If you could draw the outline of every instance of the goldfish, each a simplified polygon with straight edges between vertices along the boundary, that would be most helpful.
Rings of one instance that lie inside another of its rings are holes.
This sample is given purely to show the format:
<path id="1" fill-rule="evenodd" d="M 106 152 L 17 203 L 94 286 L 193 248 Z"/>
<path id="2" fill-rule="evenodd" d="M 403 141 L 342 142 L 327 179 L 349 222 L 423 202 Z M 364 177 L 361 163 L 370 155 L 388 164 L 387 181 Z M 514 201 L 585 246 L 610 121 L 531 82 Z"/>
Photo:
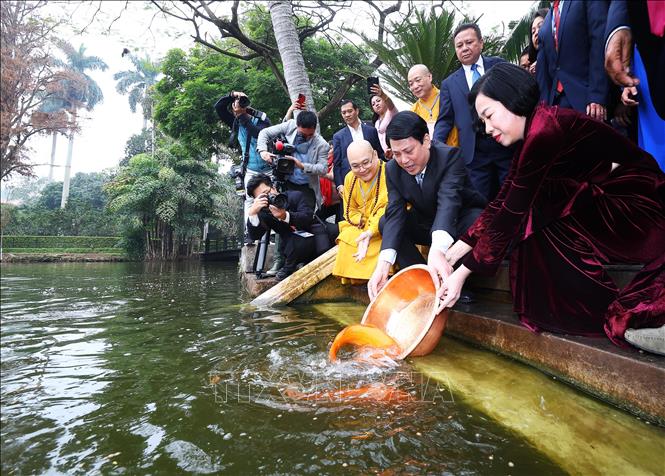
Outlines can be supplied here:
<path id="1" fill-rule="evenodd" d="M 395 358 L 401 353 L 401 349 L 395 340 L 383 331 L 373 326 L 357 324 L 349 326 L 342 330 L 335 338 L 329 352 L 329 359 L 333 362 L 337 361 L 337 354 L 340 349 L 346 345 L 350 345 L 358 347 L 365 346 L 380 349 L 384 351 L 385 355 L 391 358 Z"/>
<path id="2" fill-rule="evenodd" d="M 412 401 L 414 398 L 411 394 L 398 388 L 378 382 L 374 383 L 353 389 L 341 389 L 328 391 L 312 392 L 308 393 L 300 392 L 292 388 L 286 388 L 283 393 L 288 397 L 296 400 L 327 401 L 335 402 L 372 401 L 398 402 L 407 401 Z"/>

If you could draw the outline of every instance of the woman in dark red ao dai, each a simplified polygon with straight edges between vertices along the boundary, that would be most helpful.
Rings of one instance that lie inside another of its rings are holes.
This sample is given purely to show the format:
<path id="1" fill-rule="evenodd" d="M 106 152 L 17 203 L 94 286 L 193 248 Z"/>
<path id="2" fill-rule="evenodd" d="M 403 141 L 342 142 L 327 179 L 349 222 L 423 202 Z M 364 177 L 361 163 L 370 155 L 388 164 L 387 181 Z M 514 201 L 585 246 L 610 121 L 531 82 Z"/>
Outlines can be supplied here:
<path id="1" fill-rule="evenodd" d="M 517 66 L 505 62 L 489 70 L 472 88 L 468 97 L 486 132 L 503 145 L 518 144 L 510 171 L 496 199 L 490 203 L 472 226 L 447 252 L 450 263 L 462 262 L 439 289 L 442 308 L 454 305 L 464 282 L 471 273 L 494 274 L 505 256 L 510 255 L 510 279 L 515 311 L 528 329 L 591 336 L 607 335 L 616 345 L 625 345 L 624 334 L 627 329 L 658 328 L 665 325 L 665 177 L 653 157 L 603 123 L 572 110 L 538 105 L 538 87 L 532 75 Z M 632 282 L 620 291 L 601 265 L 608 262 L 645 264 Z"/>

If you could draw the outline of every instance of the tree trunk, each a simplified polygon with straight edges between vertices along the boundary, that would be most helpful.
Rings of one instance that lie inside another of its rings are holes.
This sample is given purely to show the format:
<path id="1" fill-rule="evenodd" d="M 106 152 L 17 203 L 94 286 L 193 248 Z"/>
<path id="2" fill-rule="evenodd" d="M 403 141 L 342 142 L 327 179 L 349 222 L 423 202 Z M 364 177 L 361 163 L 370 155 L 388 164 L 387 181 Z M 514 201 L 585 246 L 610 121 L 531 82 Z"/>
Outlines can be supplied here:
<path id="1" fill-rule="evenodd" d="M 61 201 L 61 209 L 65 208 L 67 203 L 69 192 L 71 169 L 73 151 L 74 133 L 74 128 L 73 126 L 69 136 L 68 153 L 65 167 L 65 171 Z M 75 127 L 77 118 L 75 109 L 72 113 L 72 123 Z"/>
<path id="2" fill-rule="evenodd" d="M 53 130 L 52 135 L 52 147 L 50 163 L 49 171 L 48 180 L 49 183 L 53 181 L 53 177 L 55 164 L 55 160 L 57 140 L 57 132 Z"/>
<path id="3" fill-rule="evenodd" d="M 269 6 L 275 37 L 282 61 L 285 79 L 291 100 L 295 100 L 300 93 L 306 96 L 308 109 L 315 111 L 309 78 L 306 70 L 298 35 L 296 30 L 291 2 L 283 0 L 269 1 Z"/>

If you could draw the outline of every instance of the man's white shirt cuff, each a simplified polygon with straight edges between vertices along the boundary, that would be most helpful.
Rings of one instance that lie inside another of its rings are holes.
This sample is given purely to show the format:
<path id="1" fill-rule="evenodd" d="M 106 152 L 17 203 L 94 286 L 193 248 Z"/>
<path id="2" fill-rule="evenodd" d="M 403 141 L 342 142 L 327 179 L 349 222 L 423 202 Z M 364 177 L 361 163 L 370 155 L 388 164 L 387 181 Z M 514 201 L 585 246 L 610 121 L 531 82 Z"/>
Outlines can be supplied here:
<path id="1" fill-rule="evenodd" d="M 444 230 L 437 230 L 432 232 L 432 242 L 431 249 L 439 250 L 444 253 L 449 249 L 452 244 L 453 244 L 454 240 L 450 234 Z"/>
<path id="2" fill-rule="evenodd" d="M 385 249 L 381 251 L 380 252 L 379 257 L 379 261 L 384 261 L 390 263 L 391 265 L 395 263 L 397 253 L 395 249 Z"/>
<path id="3" fill-rule="evenodd" d="M 258 215 L 251 215 L 247 217 L 249 222 L 252 226 L 259 226 L 260 222 Z"/>
<path id="4" fill-rule="evenodd" d="M 607 40 L 605 44 L 605 52 L 607 52 L 607 49 L 610 41 L 612 37 L 617 31 L 621 30 L 626 29 L 630 30 L 631 28 L 629 26 L 625 25 L 622 25 L 616 28 L 608 35 Z"/>

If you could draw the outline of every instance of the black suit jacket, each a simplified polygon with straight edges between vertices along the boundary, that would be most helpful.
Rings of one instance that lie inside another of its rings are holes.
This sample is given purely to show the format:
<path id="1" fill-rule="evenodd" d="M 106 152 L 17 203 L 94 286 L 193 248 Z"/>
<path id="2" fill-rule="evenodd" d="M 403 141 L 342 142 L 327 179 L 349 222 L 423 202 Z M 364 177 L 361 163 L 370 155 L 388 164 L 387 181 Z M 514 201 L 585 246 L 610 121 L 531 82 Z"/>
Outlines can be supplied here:
<path id="1" fill-rule="evenodd" d="M 420 223 L 434 231 L 443 230 L 449 233 L 453 238 L 457 238 L 457 221 L 462 211 L 471 208 L 484 208 L 486 201 L 473 187 L 467 174 L 459 149 L 434 141 L 430 149 L 430 155 L 421 189 L 414 177 L 402 169 L 394 159 L 386 163 L 386 175 L 389 201 L 385 214 L 385 220 L 382 235 L 382 249 L 398 249 L 401 242 L 407 217 L 406 203 L 410 203 Z"/>
<path id="2" fill-rule="evenodd" d="M 333 167 L 334 180 L 336 186 L 343 185 L 346 174 L 350 171 L 350 167 L 347 156 L 347 149 L 352 141 L 352 136 L 348 126 L 345 125 L 344 128 L 336 132 L 333 136 L 333 152 L 334 156 Z M 377 130 L 372 126 L 361 122 L 363 136 L 372 146 L 377 153 L 380 159 L 384 161 L 384 152 L 380 143 Z"/>
<path id="3" fill-rule="evenodd" d="M 272 215 L 268 209 L 261 210 L 258 215 L 260 221 L 258 226 L 252 225 L 248 218 L 247 225 L 248 233 L 251 239 L 258 240 L 270 229 L 272 229 L 279 234 L 285 236 L 289 236 L 293 230 L 292 227 L 298 230 L 309 231 L 312 223 L 314 210 L 307 204 L 303 194 L 298 191 L 287 191 L 288 203 L 286 210 L 289 212 L 289 223 L 278 220 Z"/>
<path id="4" fill-rule="evenodd" d="M 461 67 L 442 81 L 441 87 L 439 115 L 434 130 L 433 138 L 444 144 L 453 126 L 457 127 L 459 135 L 460 147 L 463 159 L 466 164 L 473 162 L 475 156 L 476 136 L 468 98 L 469 90 L 464 71 Z M 487 56 L 482 56 L 485 73 L 497 63 L 506 62 L 502 58 Z M 511 153 L 499 151 L 498 155 Z"/>
<path id="5" fill-rule="evenodd" d="M 626 26 L 630 27 L 634 41 L 642 59 L 647 75 L 649 91 L 654 107 L 661 118 L 665 119 L 665 38 L 657 36 L 651 33 L 649 18 L 646 1 L 611 0 L 605 33 L 605 43 L 610 35 L 618 26 Z M 640 78 L 643 82 L 645 78 Z"/>

